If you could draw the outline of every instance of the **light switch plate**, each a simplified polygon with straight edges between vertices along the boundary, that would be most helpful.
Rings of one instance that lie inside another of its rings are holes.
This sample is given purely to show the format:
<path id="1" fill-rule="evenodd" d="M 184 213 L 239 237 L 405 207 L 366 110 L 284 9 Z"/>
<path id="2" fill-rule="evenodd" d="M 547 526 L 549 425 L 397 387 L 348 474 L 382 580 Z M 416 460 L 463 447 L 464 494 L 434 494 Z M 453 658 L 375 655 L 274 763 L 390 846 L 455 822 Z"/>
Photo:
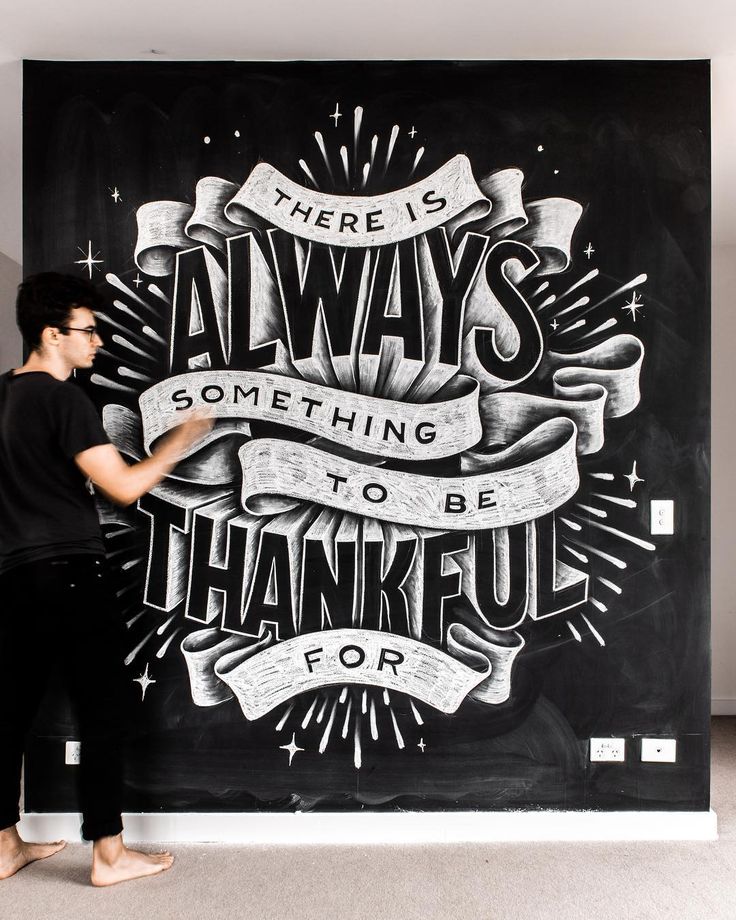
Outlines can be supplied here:
<path id="1" fill-rule="evenodd" d="M 647 762 L 676 763 L 677 753 L 677 743 L 676 739 L 668 738 L 641 738 L 641 760 Z"/>
<path id="2" fill-rule="evenodd" d="M 652 500 L 650 504 L 650 532 L 653 534 L 666 534 L 670 535 L 674 534 L 674 500 Z"/>

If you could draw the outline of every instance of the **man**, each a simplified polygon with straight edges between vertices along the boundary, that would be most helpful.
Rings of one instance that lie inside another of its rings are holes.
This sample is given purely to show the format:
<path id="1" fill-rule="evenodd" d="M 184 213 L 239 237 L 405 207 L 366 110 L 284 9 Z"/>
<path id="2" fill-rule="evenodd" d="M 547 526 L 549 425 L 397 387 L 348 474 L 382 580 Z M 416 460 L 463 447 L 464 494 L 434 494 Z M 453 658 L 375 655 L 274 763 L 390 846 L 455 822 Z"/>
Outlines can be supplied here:
<path id="1" fill-rule="evenodd" d="M 128 849 L 122 841 L 121 802 L 121 743 L 125 678 L 123 669 L 122 628 L 107 575 L 102 538 L 89 483 L 114 502 L 128 506 L 161 481 L 212 425 L 206 418 L 191 416 L 159 443 L 151 456 L 130 467 L 109 441 L 89 397 L 69 378 L 74 370 L 91 367 L 101 342 L 94 313 L 102 304 L 98 291 L 83 279 L 45 272 L 28 278 L 19 288 L 16 319 L 30 354 L 23 366 L 0 377 L 0 879 L 7 878 L 32 861 L 54 855 L 65 843 L 29 844 L 21 839 L 17 830 L 22 754 L 26 736 L 44 693 L 46 675 L 53 665 L 60 664 L 78 720 L 81 743 L 79 782 L 84 837 L 93 841 L 91 881 L 99 887 L 168 870 L 174 859 L 169 853 L 150 855 Z"/>

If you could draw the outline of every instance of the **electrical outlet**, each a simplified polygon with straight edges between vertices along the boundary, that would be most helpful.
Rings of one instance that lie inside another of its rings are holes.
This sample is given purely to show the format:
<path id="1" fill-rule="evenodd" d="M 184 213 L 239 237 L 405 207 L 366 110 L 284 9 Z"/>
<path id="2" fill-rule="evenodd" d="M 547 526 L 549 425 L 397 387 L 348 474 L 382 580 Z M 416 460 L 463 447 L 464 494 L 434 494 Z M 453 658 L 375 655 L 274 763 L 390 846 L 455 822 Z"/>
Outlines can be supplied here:
<path id="1" fill-rule="evenodd" d="M 590 758 L 591 762 L 625 762 L 625 739 L 621 738 L 590 738 Z"/>
<path id="2" fill-rule="evenodd" d="M 677 756 L 677 743 L 676 739 L 666 738 L 641 738 L 641 760 L 647 762 L 675 763 Z"/>
<path id="3" fill-rule="evenodd" d="M 65 764 L 70 765 L 79 765 L 81 754 L 81 743 L 78 741 L 66 741 L 65 746 Z"/>
<path id="4" fill-rule="evenodd" d="M 674 534 L 674 504 L 673 500 L 652 500 L 650 503 L 650 532 L 653 534 L 663 534 L 670 535 Z"/>

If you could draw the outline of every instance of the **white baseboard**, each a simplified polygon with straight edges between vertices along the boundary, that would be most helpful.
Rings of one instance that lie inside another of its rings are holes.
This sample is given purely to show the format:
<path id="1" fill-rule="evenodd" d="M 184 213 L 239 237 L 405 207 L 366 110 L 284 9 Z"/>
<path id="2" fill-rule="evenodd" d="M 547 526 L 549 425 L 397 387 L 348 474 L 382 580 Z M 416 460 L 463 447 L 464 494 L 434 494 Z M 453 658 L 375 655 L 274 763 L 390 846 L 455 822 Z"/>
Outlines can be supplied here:
<path id="1" fill-rule="evenodd" d="M 170 813 L 130 814 L 124 816 L 126 841 L 143 843 L 201 843 L 205 842 L 251 845 L 351 845 L 542 841 L 714 840 L 718 837 L 716 813 L 710 812 L 583 812 L 549 811 L 481 812 L 322 813 L 270 814 L 257 813 L 215 814 Z M 57 839 L 80 840 L 80 816 L 75 814 L 36 814 L 23 814 L 20 826 L 21 836 L 30 841 Z"/>
<path id="2" fill-rule="evenodd" d="M 736 715 L 736 699 L 730 698 L 713 698 L 711 702 L 711 714 L 715 716 L 727 716 Z"/>

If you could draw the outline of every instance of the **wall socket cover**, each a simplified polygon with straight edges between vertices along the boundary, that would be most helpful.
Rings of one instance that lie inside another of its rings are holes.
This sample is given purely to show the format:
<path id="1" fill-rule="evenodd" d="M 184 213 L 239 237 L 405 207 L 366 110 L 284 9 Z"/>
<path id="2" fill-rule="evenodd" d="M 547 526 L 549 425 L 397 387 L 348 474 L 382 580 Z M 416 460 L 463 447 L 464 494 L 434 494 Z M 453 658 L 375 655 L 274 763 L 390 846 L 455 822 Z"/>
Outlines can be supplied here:
<path id="1" fill-rule="evenodd" d="M 65 746 L 65 764 L 70 765 L 79 765 L 81 753 L 81 742 L 77 741 L 66 741 Z"/>
<path id="2" fill-rule="evenodd" d="M 625 739 L 621 738 L 590 738 L 590 758 L 591 762 L 625 762 Z"/>
<path id="3" fill-rule="evenodd" d="M 677 743 L 676 739 L 668 738 L 641 738 L 641 760 L 647 762 L 675 763 L 677 758 Z"/>

